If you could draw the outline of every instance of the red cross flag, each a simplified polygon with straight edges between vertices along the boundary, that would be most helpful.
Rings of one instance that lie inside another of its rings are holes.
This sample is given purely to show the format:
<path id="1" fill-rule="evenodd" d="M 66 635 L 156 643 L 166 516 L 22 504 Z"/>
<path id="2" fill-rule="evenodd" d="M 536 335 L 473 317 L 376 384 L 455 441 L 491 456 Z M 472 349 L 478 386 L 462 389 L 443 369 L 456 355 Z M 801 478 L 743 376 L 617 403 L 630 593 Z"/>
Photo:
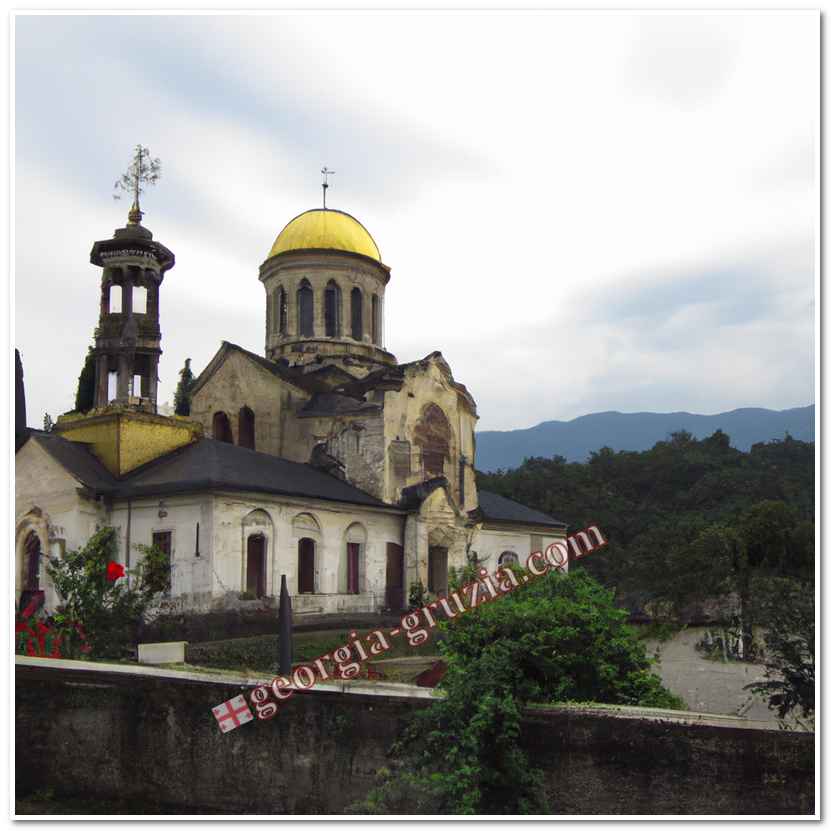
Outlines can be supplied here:
<path id="1" fill-rule="evenodd" d="M 212 708 L 212 711 L 217 721 L 222 732 L 226 733 L 252 720 L 253 716 L 243 696 L 244 695 L 240 695 Z"/>

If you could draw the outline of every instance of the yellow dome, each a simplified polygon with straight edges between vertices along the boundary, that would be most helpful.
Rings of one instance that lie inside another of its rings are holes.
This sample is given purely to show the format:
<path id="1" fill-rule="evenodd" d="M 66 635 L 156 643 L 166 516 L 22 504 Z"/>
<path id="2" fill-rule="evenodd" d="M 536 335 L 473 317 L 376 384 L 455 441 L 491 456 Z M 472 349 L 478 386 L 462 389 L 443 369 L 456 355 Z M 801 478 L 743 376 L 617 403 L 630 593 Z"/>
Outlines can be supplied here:
<path id="1" fill-rule="evenodd" d="M 363 225 L 356 219 L 345 212 L 329 209 L 312 209 L 297 216 L 286 225 L 276 239 L 269 253 L 269 257 L 289 251 L 305 249 L 329 249 L 362 254 L 381 263 L 381 256 L 375 241 Z"/>

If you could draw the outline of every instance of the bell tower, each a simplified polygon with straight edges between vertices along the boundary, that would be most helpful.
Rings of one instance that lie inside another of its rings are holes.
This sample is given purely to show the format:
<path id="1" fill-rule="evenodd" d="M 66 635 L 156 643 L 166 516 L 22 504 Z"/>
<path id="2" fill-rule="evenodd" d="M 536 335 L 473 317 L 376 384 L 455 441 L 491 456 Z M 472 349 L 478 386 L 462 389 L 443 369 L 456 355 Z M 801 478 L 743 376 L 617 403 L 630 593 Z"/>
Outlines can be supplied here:
<path id="1" fill-rule="evenodd" d="M 150 159 L 148 150 L 139 146 L 132 164 L 118 186 L 134 191 L 134 198 L 126 226 L 115 230 L 112 239 L 94 242 L 89 261 L 102 268 L 99 323 L 95 331 L 95 389 L 94 406 L 97 410 L 110 404 L 130 405 L 149 412 L 156 412 L 161 333 L 159 323 L 159 290 L 165 274 L 175 263 L 173 252 L 154 240 L 152 232 L 140 224 L 143 214 L 139 206 L 141 183 L 153 184 L 159 175 L 158 160 Z"/>

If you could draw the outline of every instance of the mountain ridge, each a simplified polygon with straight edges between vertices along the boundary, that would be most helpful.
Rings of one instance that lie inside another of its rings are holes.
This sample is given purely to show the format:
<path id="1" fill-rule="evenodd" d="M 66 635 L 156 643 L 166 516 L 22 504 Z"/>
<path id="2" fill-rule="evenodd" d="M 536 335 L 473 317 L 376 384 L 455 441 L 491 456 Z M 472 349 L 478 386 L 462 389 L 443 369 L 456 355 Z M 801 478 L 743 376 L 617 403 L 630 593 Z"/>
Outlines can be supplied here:
<path id="1" fill-rule="evenodd" d="M 606 446 L 616 450 L 645 451 L 678 430 L 687 430 L 699 440 L 720 429 L 730 436 L 731 446 L 747 451 L 754 443 L 784 438 L 785 434 L 804 441 L 814 441 L 815 404 L 805 406 L 780 410 L 757 407 L 745 407 L 710 415 L 678 411 L 666 413 L 643 411 L 632 413 L 609 411 L 586 414 L 567 421 L 554 420 L 542 422 L 532 427 L 503 431 L 481 431 L 476 434 L 477 469 L 487 472 L 519 466 L 525 457 L 536 456 L 549 457 L 560 455 L 571 461 L 585 461 L 590 453 Z"/>

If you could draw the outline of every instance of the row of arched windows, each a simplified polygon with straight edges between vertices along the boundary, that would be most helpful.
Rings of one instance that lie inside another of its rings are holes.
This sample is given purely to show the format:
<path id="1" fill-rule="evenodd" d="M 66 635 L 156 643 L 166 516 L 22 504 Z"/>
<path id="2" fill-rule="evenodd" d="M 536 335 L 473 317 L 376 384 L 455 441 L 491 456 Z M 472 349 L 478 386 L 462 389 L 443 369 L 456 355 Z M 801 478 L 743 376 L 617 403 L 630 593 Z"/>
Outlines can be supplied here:
<path id="1" fill-rule="evenodd" d="M 324 336 L 335 338 L 343 337 L 345 332 L 342 293 L 337 281 L 329 280 L 324 291 Z M 311 337 L 315 336 L 314 292 L 308 280 L 304 278 L 301 282 L 296 293 L 297 334 L 302 337 Z M 364 334 L 363 292 L 357 286 L 350 291 L 350 309 L 348 333 L 353 340 L 362 341 Z M 284 335 L 288 334 L 288 313 L 287 292 L 280 286 L 272 293 L 272 328 L 277 334 Z M 369 327 L 369 333 L 372 343 L 381 345 L 381 304 L 378 294 L 372 294 Z"/>
<path id="2" fill-rule="evenodd" d="M 243 406 L 240 410 L 238 416 L 238 446 L 245 447 L 252 450 L 256 450 L 255 441 L 255 414 L 248 406 Z M 214 439 L 227 443 L 234 444 L 233 430 L 228 415 L 221 410 L 213 414 L 212 427 L 212 434 Z"/>

